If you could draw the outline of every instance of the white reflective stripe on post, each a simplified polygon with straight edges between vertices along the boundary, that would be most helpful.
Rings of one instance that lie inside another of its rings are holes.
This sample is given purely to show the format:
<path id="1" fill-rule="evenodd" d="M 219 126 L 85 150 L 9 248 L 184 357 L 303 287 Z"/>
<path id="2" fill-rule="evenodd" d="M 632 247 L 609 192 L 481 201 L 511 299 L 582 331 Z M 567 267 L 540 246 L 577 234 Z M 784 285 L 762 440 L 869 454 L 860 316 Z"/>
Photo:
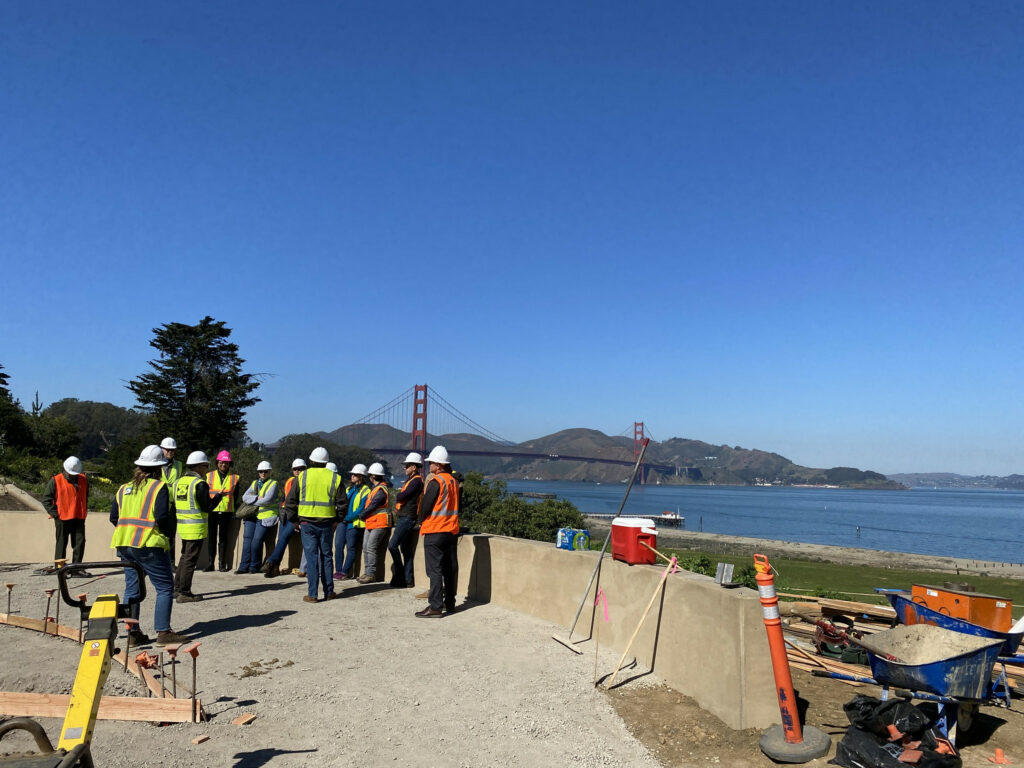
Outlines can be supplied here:
<path id="1" fill-rule="evenodd" d="M 762 606 L 763 616 L 764 620 L 775 619 L 780 619 L 780 613 L 777 605 L 772 605 L 770 606 Z"/>
<path id="2" fill-rule="evenodd" d="M 776 596 L 775 588 L 773 584 L 766 585 L 762 584 L 758 584 L 758 593 L 760 598 L 772 598 Z"/>

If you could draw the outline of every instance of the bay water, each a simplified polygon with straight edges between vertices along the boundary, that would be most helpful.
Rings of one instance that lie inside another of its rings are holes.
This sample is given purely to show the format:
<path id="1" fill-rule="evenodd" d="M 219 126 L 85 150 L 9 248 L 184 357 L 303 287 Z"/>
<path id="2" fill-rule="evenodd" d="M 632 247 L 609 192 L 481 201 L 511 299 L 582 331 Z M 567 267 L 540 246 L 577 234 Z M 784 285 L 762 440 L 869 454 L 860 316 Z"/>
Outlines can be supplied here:
<path id="1" fill-rule="evenodd" d="M 1024 491 L 915 489 L 904 491 L 849 490 L 816 488 L 634 485 L 622 514 L 656 517 L 666 510 L 685 517 L 685 530 L 720 534 L 1013 563 L 1024 562 Z M 573 502 L 584 514 L 616 514 L 626 489 L 625 484 L 606 484 L 515 480 L 507 482 L 510 492 L 550 493 Z"/>

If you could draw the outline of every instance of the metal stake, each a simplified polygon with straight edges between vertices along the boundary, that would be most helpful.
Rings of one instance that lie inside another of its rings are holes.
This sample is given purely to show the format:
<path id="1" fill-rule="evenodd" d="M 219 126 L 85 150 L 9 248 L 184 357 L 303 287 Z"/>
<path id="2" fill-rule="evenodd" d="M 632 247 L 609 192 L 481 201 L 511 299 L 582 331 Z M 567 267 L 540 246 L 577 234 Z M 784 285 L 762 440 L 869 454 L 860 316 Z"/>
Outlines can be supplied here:
<path id="1" fill-rule="evenodd" d="M 56 590 L 54 589 L 48 589 L 44 590 L 47 596 L 47 604 L 45 613 L 44 618 L 44 624 L 43 628 L 44 634 L 47 634 L 47 625 L 49 621 L 49 611 L 52 598 L 53 595 Z"/>
<path id="2" fill-rule="evenodd" d="M 160 651 L 159 656 L 160 671 L 161 693 L 161 698 L 166 698 L 165 693 L 166 693 L 165 686 L 165 678 L 164 655 L 163 651 Z"/>
<path id="3" fill-rule="evenodd" d="M 11 602 L 12 592 L 15 584 L 11 583 L 7 583 L 5 584 L 7 591 L 7 612 L 8 620 L 11 612 Z"/>

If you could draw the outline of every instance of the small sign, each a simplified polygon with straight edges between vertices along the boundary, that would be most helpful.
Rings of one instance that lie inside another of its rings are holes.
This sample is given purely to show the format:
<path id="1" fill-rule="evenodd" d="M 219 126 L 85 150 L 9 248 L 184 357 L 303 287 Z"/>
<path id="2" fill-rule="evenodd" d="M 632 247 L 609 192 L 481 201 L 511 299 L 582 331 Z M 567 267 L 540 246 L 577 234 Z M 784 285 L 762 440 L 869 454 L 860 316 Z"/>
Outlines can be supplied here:
<path id="1" fill-rule="evenodd" d="M 734 564 L 731 563 L 719 562 L 716 569 L 715 583 L 720 585 L 732 583 L 734 570 Z"/>

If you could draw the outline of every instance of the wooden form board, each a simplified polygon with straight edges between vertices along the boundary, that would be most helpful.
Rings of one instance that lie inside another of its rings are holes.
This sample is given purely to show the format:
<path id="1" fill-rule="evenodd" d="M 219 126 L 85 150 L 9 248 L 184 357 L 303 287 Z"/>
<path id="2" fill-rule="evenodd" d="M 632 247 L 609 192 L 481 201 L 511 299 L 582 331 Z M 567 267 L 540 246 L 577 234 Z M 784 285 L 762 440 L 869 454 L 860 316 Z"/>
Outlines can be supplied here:
<path id="1" fill-rule="evenodd" d="M 192 703 L 190 699 L 160 699 L 136 697 L 114 697 L 102 696 L 100 702 L 97 719 L 154 722 L 192 722 L 193 716 L 191 711 Z M 27 693 L 0 692 L 0 714 L 12 716 L 65 718 L 70 701 L 70 695 Z"/>

